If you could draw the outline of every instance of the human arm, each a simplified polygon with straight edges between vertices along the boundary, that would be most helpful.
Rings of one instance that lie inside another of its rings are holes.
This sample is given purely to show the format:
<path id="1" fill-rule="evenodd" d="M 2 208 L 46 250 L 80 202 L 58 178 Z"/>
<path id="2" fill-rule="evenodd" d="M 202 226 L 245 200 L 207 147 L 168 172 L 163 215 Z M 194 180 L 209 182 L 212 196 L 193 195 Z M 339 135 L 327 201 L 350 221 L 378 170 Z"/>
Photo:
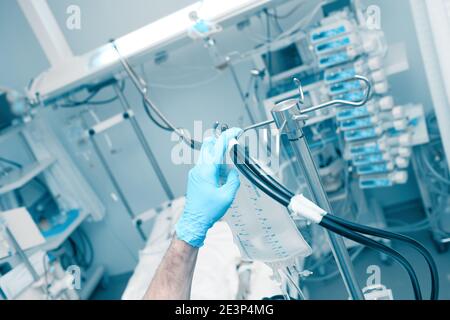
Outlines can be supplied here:
<path id="1" fill-rule="evenodd" d="M 224 216 L 234 200 L 240 185 L 239 176 L 236 169 L 231 169 L 228 173 L 225 183 L 221 185 L 220 176 L 229 142 L 240 134 L 242 130 L 234 128 L 226 131 L 218 139 L 214 138 L 206 139 L 202 146 L 197 165 L 189 173 L 185 210 L 176 226 L 176 234 L 152 281 L 144 299 L 160 300 L 164 299 L 177 300 L 190 298 L 191 287 L 199 248 L 202 247 L 208 231 L 212 226 Z"/>
<path id="2" fill-rule="evenodd" d="M 187 300 L 190 298 L 191 286 L 199 249 L 194 247 L 179 239 L 175 236 L 166 254 L 157 270 L 152 282 L 144 298 L 146 300 Z"/>

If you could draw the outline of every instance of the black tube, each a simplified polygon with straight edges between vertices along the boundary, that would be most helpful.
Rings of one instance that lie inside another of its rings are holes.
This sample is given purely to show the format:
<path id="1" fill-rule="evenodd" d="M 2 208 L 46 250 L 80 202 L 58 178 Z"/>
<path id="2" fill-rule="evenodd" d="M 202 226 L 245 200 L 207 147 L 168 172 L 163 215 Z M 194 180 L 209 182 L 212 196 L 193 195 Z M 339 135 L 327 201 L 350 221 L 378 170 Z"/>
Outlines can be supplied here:
<path id="1" fill-rule="evenodd" d="M 156 126 L 165 131 L 173 132 L 174 131 L 170 128 L 158 122 L 156 118 L 154 118 L 149 107 L 146 102 L 144 98 L 143 100 L 143 104 L 144 110 L 149 119 L 153 122 Z"/>
<path id="2" fill-rule="evenodd" d="M 259 174 L 265 177 L 265 178 L 271 182 L 271 184 L 275 186 L 282 192 L 290 199 L 296 195 L 288 189 L 282 184 L 269 174 L 265 172 L 263 168 L 249 157 L 248 158 L 248 164 L 250 168 L 254 170 L 257 170 L 261 173 Z"/>
<path id="3" fill-rule="evenodd" d="M 241 146 L 235 145 L 232 149 L 231 154 L 233 161 L 240 172 L 252 183 L 269 196 L 281 204 L 287 207 L 294 194 L 275 179 L 268 174 L 255 162 L 246 154 L 243 151 Z M 422 300 L 422 295 L 420 285 L 416 274 L 410 263 L 400 253 L 393 249 L 354 231 L 328 218 L 330 215 L 325 216 L 319 225 L 345 237 L 378 251 L 380 251 L 390 256 L 402 265 L 408 273 L 413 287 L 415 296 L 417 300 Z M 431 270 L 432 266 L 435 266 L 433 261 L 429 265 Z M 397 239 L 402 235 L 396 235 Z M 437 279 L 433 274 L 433 280 Z M 434 299 L 435 294 L 431 295 Z"/>
<path id="4" fill-rule="evenodd" d="M 115 101 L 119 98 L 117 95 L 108 99 L 102 100 L 93 101 L 92 99 L 101 91 L 108 86 L 116 84 L 118 81 L 115 79 L 110 79 L 98 85 L 91 87 L 86 88 L 90 93 L 88 97 L 83 100 L 79 101 L 72 100 L 69 96 L 67 99 L 69 103 L 59 105 L 60 107 L 65 108 L 72 108 L 79 107 L 85 105 L 103 105 L 111 103 Z M 121 81 L 120 90 L 123 92 L 125 88 L 125 81 Z"/>
<path id="5" fill-rule="evenodd" d="M 274 192 L 283 198 L 283 202 L 287 208 L 291 200 L 294 195 L 288 191 L 286 192 L 282 189 L 288 190 L 269 175 L 258 165 L 246 154 L 241 146 L 237 145 L 236 144 L 235 148 L 238 158 L 234 157 L 233 159 L 237 159 L 235 162 L 243 164 L 245 169 L 256 179 L 273 193 Z M 278 187 L 282 186 L 283 188 Z"/>
<path id="6" fill-rule="evenodd" d="M 351 231 L 329 219 L 328 216 L 324 216 L 320 224 L 323 227 L 342 236 L 359 243 L 368 247 L 384 253 L 388 255 L 401 264 L 407 272 L 410 278 L 416 300 L 422 300 L 422 295 L 420 285 L 416 273 L 411 265 L 404 256 L 395 250 L 389 247 L 367 237 L 355 232 Z"/>
<path id="7" fill-rule="evenodd" d="M 251 170 L 254 175 L 257 176 L 260 181 L 261 182 L 269 186 L 270 190 L 275 190 L 285 198 L 289 203 L 294 194 L 270 175 L 265 172 L 261 167 L 261 166 L 254 161 L 244 152 L 242 147 L 238 145 L 234 145 L 235 151 L 239 156 L 238 163 L 245 164 L 247 169 Z M 235 157 L 232 158 L 235 159 Z"/>
<path id="8" fill-rule="evenodd" d="M 285 207 L 289 206 L 290 199 L 285 197 L 276 190 L 278 189 L 272 189 L 265 184 L 265 183 L 261 181 L 261 177 L 254 173 L 247 165 L 244 160 L 245 160 L 244 156 L 239 152 L 239 145 L 234 145 L 231 151 L 231 156 L 237 168 L 241 173 L 245 177 L 253 184 L 259 189 L 267 195 Z"/>
<path id="9" fill-rule="evenodd" d="M 439 277 L 437 267 L 435 262 L 428 250 L 417 241 L 409 237 L 399 234 L 378 229 L 373 227 L 365 226 L 352 222 L 346 220 L 336 216 L 328 214 L 327 217 L 337 223 L 347 228 L 357 232 L 361 233 L 386 239 L 393 239 L 401 241 L 413 248 L 417 250 L 425 259 L 428 265 L 430 270 L 431 280 L 431 300 L 438 300 L 439 294 Z"/>

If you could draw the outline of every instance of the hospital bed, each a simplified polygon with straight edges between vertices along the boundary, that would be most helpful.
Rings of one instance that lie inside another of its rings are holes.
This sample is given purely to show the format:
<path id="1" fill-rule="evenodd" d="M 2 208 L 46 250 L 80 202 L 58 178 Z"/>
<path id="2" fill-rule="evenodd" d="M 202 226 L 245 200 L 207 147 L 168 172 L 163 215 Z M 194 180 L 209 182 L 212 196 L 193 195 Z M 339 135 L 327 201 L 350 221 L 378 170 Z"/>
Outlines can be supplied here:
<path id="1" fill-rule="evenodd" d="M 233 242 L 233 236 L 226 222 L 220 221 L 210 230 L 204 246 L 200 249 L 192 286 L 191 299 L 196 300 L 229 300 L 242 299 L 257 300 L 281 295 L 282 293 L 279 285 L 271 278 L 272 270 L 262 263 L 242 261 L 239 250 Z M 174 227 L 184 208 L 185 199 L 181 198 L 165 204 L 161 208 L 146 216 L 152 217 L 153 226 L 146 244 L 139 254 L 139 261 L 132 275 L 122 296 L 122 300 L 138 300 L 142 299 L 169 245 L 174 234 Z"/>

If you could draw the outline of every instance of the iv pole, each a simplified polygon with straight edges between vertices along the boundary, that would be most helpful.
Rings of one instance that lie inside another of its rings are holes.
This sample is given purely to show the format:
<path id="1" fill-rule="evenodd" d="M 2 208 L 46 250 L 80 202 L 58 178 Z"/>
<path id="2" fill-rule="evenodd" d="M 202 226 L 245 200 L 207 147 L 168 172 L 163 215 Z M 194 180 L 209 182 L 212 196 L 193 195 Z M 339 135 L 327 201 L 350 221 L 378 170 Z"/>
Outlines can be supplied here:
<path id="1" fill-rule="evenodd" d="M 367 78 L 356 76 L 346 81 L 358 80 L 363 81 L 367 86 L 367 92 L 364 101 L 355 102 L 340 100 L 335 100 L 316 106 L 304 108 L 304 93 L 300 82 L 297 78 L 295 81 L 298 86 L 300 94 L 300 100 L 291 99 L 278 103 L 272 111 L 273 120 L 267 121 L 245 128 L 244 132 L 275 123 L 281 134 L 286 134 L 307 182 L 308 188 L 315 203 L 328 212 L 332 213 L 332 208 L 325 190 L 324 189 L 316 166 L 304 134 L 303 129 L 308 118 L 307 114 L 327 107 L 343 105 L 358 107 L 364 105 L 370 97 L 371 93 L 371 85 Z M 352 263 L 346 247 L 342 238 L 331 232 L 326 233 L 330 246 L 348 293 L 353 300 L 364 300 L 364 296 L 355 276 Z"/>
<path id="2" fill-rule="evenodd" d="M 329 212 L 332 212 L 330 203 L 322 184 L 308 145 L 302 130 L 305 125 L 305 120 L 308 119 L 307 113 L 313 112 L 321 109 L 339 105 L 359 107 L 363 105 L 369 100 L 371 93 L 371 83 L 367 78 L 360 76 L 356 76 L 346 81 L 359 80 L 363 82 L 367 85 L 367 94 L 363 101 L 356 102 L 341 100 L 334 100 L 317 106 L 313 106 L 306 108 L 301 108 L 304 104 L 304 95 L 300 80 L 294 79 L 300 90 L 300 100 L 289 100 L 281 102 L 273 109 L 272 113 L 274 120 L 267 121 L 245 128 L 244 132 L 275 123 L 282 134 L 287 134 L 298 160 L 299 164 L 302 168 L 309 186 L 311 194 L 318 205 Z M 355 276 L 352 264 L 347 250 L 342 238 L 330 232 L 327 232 L 327 237 L 330 243 L 331 249 L 334 256 L 345 285 L 350 296 L 354 300 L 364 300 L 364 296 Z M 112 45 L 116 49 L 125 70 L 140 93 L 162 120 L 194 148 L 199 147 L 199 143 L 185 138 L 182 132 L 171 124 L 164 116 L 149 100 L 147 95 L 147 91 L 143 82 L 133 71 L 126 58 L 123 57 L 113 41 Z"/>
<path id="3" fill-rule="evenodd" d="M 292 148 L 301 167 L 309 189 L 315 203 L 328 212 L 332 212 L 331 206 L 325 191 L 322 185 L 319 174 L 311 154 L 310 150 L 303 132 L 304 120 L 296 121 L 296 117 L 301 116 L 298 107 L 297 100 L 288 100 L 276 106 L 272 113 L 278 128 L 280 129 L 284 126 Z M 342 238 L 326 230 L 327 237 L 333 254 L 347 290 L 353 300 L 364 300 L 363 293 L 357 282 L 349 255 Z"/>

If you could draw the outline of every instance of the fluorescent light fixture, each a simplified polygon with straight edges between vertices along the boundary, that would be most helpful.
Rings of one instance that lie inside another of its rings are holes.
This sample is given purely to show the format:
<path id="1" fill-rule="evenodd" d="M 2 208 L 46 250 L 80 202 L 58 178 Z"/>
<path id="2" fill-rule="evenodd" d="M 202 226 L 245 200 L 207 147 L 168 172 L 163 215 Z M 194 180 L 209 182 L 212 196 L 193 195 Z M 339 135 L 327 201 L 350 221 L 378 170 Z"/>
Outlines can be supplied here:
<path id="1" fill-rule="evenodd" d="M 269 2 L 271 1 L 251 0 L 204 0 L 203 3 L 198 11 L 199 17 L 206 20 L 214 21 L 214 22 L 228 18 L 230 16 L 234 16 L 237 12 L 241 12 L 250 9 L 256 5 L 261 5 L 262 2 Z"/>
<path id="2" fill-rule="evenodd" d="M 163 48 L 170 44 L 186 38 L 190 29 L 195 23 L 190 17 L 191 12 L 196 12 L 199 18 L 215 24 L 219 24 L 232 18 L 261 7 L 275 0 L 202 0 L 189 6 L 115 40 L 115 43 L 123 57 L 137 61 L 146 53 Z M 62 95 L 81 86 L 87 82 L 93 82 L 103 79 L 115 71 L 120 64 L 119 56 L 111 44 L 107 44 L 81 56 L 74 57 L 70 62 L 51 69 L 43 73 L 34 80 L 28 91 L 28 96 L 33 99 L 38 95 L 41 99 L 48 100 L 52 97 Z"/>
<path id="3" fill-rule="evenodd" d="M 270 0 L 205 0 L 196 3 L 152 23 L 120 38 L 115 41 L 116 45 L 123 57 L 130 57 L 141 53 L 151 48 L 156 48 L 176 39 L 185 36 L 194 23 L 189 17 L 190 13 L 195 11 L 201 19 L 213 22 L 221 21 L 237 14 L 248 10 L 254 7 L 272 1 Z M 111 45 L 106 45 L 100 49 L 98 53 L 94 55 L 91 66 L 94 67 L 102 67 L 117 62 L 118 58 L 117 54 Z"/>

